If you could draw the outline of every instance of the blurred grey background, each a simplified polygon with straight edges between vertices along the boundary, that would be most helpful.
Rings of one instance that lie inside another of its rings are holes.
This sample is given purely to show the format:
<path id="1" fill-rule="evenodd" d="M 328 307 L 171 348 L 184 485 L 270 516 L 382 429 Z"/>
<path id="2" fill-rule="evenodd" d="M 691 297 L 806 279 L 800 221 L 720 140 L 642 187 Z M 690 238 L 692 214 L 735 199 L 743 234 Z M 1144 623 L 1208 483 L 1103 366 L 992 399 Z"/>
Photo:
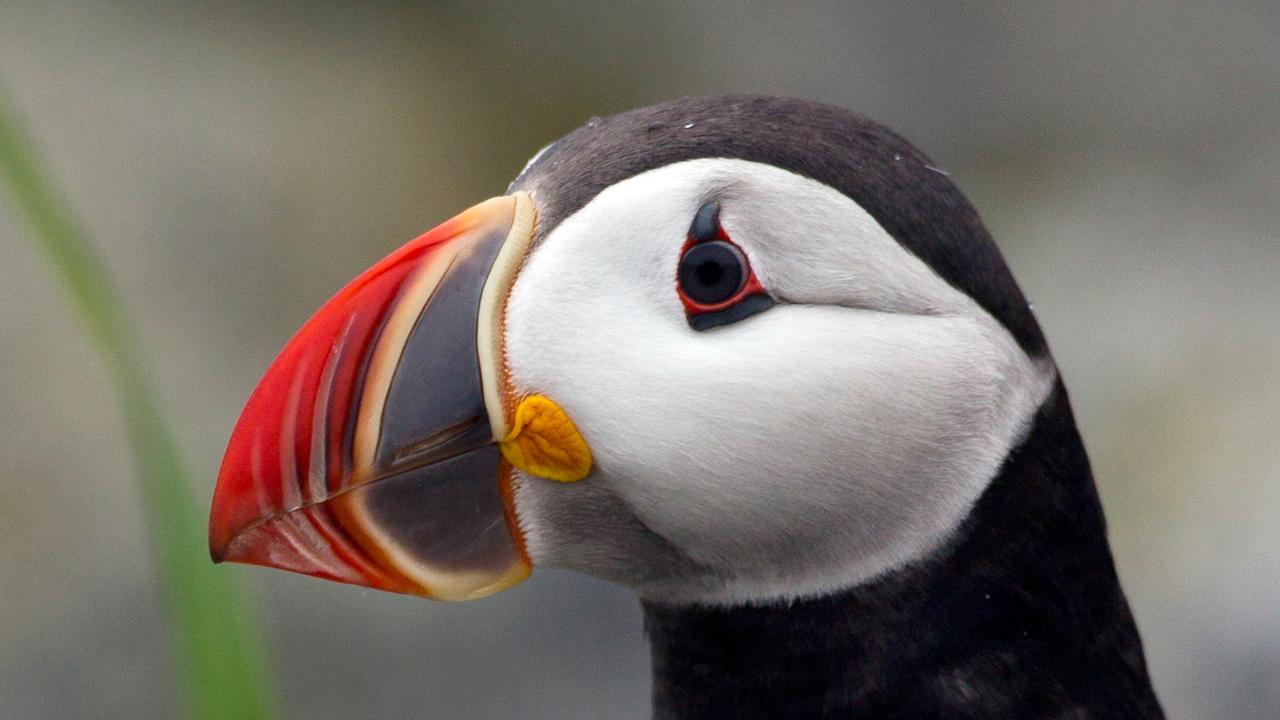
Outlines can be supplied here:
<path id="1" fill-rule="evenodd" d="M 1116 559 L 1143 634 L 1156 687 L 1172 718 L 1275 718 L 1280 716 L 1280 160 L 1280 6 L 1273 2 L 1131 3 L 1088 0 L 1023 14 L 1004 2 L 948 3 L 652 3 L 567 1 L 522 3 L 298 4 L 272 11 L 244 1 L 197 8 L 177 3 L 0 3 L 0 76 L 121 287 L 141 327 L 158 387 L 208 496 L 229 430 L 261 372 L 293 330 L 336 288 L 389 250 L 474 202 L 499 193 L 534 150 L 589 118 L 676 96 L 732 92 L 789 94 L 838 103 L 892 125 L 945 167 L 982 212 L 1044 324 L 1071 392 L 1107 509 Z M 0 691 L 3 718 L 162 718 L 179 710 L 124 434 L 103 369 L 9 202 L 0 203 Z M 225 567 L 245 579 L 261 611 L 288 718 L 645 718 L 648 706 L 647 656 L 637 602 L 625 591 L 575 575 L 544 571 L 511 592 L 477 603 L 444 606 L 257 569 Z"/>

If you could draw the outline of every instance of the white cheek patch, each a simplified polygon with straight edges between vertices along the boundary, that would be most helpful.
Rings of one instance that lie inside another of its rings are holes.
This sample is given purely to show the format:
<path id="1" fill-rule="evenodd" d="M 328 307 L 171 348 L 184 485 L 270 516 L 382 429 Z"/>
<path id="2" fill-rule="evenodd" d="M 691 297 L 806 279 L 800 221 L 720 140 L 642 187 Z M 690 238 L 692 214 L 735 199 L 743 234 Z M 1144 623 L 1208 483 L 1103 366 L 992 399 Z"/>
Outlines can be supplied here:
<path id="1" fill-rule="evenodd" d="M 738 160 L 704 158 L 659 168 L 617 183 L 559 225 L 530 256 L 507 301 L 506 350 L 511 382 L 517 391 L 545 393 L 567 410 L 595 453 L 595 471 L 576 489 L 525 477 L 517 489 L 516 504 L 533 560 L 627 581 L 647 596 L 716 603 L 814 595 L 860 583 L 932 552 L 956 529 L 1023 434 L 1056 378 L 1050 362 L 1030 359 L 1002 325 L 893 240 L 862 208 L 832 188 L 774 167 Z M 780 305 L 742 322 L 700 333 L 688 328 L 675 288 L 675 268 L 690 220 L 709 196 L 722 202 L 722 222 Z M 618 558 L 632 545 L 611 537 L 611 524 L 598 522 L 604 497 L 637 522 L 663 542 L 662 566 L 636 571 L 637 557 Z M 582 543 L 597 543 L 611 552 L 583 553 Z M 573 502 L 590 494 L 577 517 Z"/>

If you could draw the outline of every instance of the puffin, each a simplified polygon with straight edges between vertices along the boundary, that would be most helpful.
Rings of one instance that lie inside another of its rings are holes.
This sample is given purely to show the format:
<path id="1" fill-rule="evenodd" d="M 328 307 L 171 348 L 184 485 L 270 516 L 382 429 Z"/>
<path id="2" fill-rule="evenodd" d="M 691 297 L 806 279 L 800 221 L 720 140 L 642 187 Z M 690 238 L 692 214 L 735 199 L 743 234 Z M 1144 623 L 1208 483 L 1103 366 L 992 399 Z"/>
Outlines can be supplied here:
<path id="1" fill-rule="evenodd" d="M 1102 507 L 1061 376 L 1033 312 L 979 216 L 946 172 L 892 130 L 837 106 L 767 95 L 687 98 L 592 120 L 536 153 L 502 195 L 478 204 L 396 250 L 338 291 L 289 340 L 253 391 L 231 435 L 214 492 L 209 528 L 212 557 L 445 601 L 479 599 L 523 581 L 535 566 L 575 570 L 631 588 L 641 601 L 651 657 L 654 718 L 1161 719 L 1135 623 L 1113 566 Z"/>

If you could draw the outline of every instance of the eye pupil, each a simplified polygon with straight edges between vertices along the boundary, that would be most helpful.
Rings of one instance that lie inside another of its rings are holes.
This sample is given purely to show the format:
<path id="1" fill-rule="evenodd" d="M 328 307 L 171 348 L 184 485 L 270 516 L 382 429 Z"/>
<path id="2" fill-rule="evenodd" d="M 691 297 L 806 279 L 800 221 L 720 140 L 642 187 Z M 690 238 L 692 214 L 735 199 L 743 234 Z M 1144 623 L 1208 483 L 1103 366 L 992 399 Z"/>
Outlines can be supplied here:
<path id="1" fill-rule="evenodd" d="M 739 250 L 730 243 L 722 241 L 710 241 L 696 244 L 689 248 L 681 260 L 678 277 L 683 291 L 692 301 L 706 305 L 714 305 L 730 299 L 741 289 L 746 279 L 745 260 Z"/>
<path id="2" fill-rule="evenodd" d="M 721 265 L 713 261 L 706 261 L 698 265 L 696 272 L 699 283 L 706 286 L 717 285 L 725 274 L 725 268 Z"/>

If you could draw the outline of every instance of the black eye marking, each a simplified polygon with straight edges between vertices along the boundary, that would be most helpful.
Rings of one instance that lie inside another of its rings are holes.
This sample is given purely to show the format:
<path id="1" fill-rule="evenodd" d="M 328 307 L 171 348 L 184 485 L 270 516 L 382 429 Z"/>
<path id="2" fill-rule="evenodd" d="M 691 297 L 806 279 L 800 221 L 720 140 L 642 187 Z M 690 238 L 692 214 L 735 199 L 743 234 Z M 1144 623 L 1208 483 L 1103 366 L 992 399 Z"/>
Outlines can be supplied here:
<path id="1" fill-rule="evenodd" d="M 720 204 L 716 201 L 708 201 L 701 206 L 695 215 L 689 233 L 691 241 L 696 243 L 722 239 L 723 232 L 719 223 Z"/>
<path id="2" fill-rule="evenodd" d="M 772 307 L 776 302 L 766 294 L 755 294 L 746 296 L 738 303 L 720 311 L 688 316 L 688 321 L 691 328 L 697 331 L 703 331 L 717 326 L 730 324 L 764 311 Z"/>
<path id="3" fill-rule="evenodd" d="M 692 245 L 681 259 L 678 272 L 680 286 L 686 296 L 699 305 L 712 306 L 721 304 L 733 298 L 742 288 L 747 277 L 746 262 L 741 252 L 729 242 L 717 240 Z"/>
<path id="4" fill-rule="evenodd" d="M 720 204 L 716 201 L 708 201 L 698 209 L 691 224 L 688 238 L 677 268 L 677 290 L 686 312 L 686 319 L 693 329 L 699 331 L 735 322 L 768 309 L 774 303 L 755 275 L 745 254 L 730 238 L 719 222 Z"/>

